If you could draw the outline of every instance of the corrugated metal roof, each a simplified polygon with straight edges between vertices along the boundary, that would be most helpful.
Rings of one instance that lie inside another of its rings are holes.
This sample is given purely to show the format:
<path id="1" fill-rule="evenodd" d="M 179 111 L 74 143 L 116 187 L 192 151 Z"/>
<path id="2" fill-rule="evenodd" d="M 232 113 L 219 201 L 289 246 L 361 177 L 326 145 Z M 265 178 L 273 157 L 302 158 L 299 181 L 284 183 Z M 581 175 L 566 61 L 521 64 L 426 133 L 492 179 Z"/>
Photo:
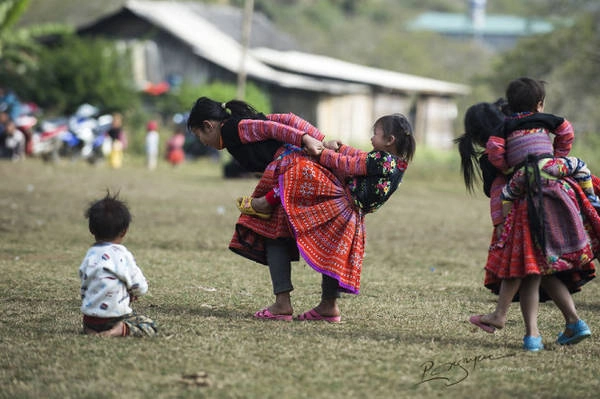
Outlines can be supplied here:
<path id="1" fill-rule="evenodd" d="M 224 4 L 194 2 L 187 4 L 193 11 L 205 19 L 209 21 L 224 33 L 241 43 L 242 39 L 242 34 L 244 9 Z M 249 47 L 266 47 L 281 50 L 297 50 L 299 47 L 294 37 L 277 29 L 271 21 L 262 12 L 253 12 L 250 42 Z"/>
<path id="2" fill-rule="evenodd" d="M 442 95 L 448 95 L 467 94 L 470 90 L 468 86 L 454 83 L 365 66 L 344 61 L 325 56 L 310 54 L 294 51 L 278 51 L 265 48 L 250 50 L 254 56 L 264 62 L 274 67 L 318 77 L 341 79 L 346 81 L 366 84 L 401 91 L 424 93 Z"/>
<path id="3" fill-rule="evenodd" d="M 446 95 L 465 94 L 469 92 L 468 86 L 380 69 L 355 64 L 328 57 L 292 51 L 280 51 L 264 48 L 248 50 L 246 57 L 246 67 L 248 76 L 284 87 L 337 94 L 348 93 L 363 93 L 369 91 L 369 85 L 401 91 Z M 138 16 L 167 31 L 189 45 L 196 54 L 236 74 L 240 69 L 243 50 L 241 44 L 220 30 L 216 26 L 193 11 L 193 3 L 170 1 L 151 1 L 129 0 L 125 7 Z"/>
<path id="4" fill-rule="evenodd" d="M 229 36 L 222 32 L 211 23 L 192 11 L 185 2 L 156 1 L 145 1 L 131 0 L 126 3 L 125 7 L 138 16 L 167 31 L 189 45 L 196 54 L 234 73 L 238 73 L 241 63 L 243 50 L 241 44 Z M 246 69 L 249 76 L 284 87 L 331 93 L 346 93 L 365 92 L 368 88 L 363 85 L 351 85 L 333 81 L 325 81 L 308 78 L 294 74 L 278 71 L 266 65 L 248 53 L 245 62 Z"/>
<path id="5" fill-rule="evenodd" d="M 464 14 L 434 12 L 428 12 L 422 14 L 409 25 L 409 28 L 413 30 L 429 30 L 444 34 L 451 34 L 462 35 L 478 33 L 485 35 L 515 36 L 518 37 L 551 32 L 554 28 L 552 24 L 546 21 L 539 19 L 526 18 L 508 15 L 499 15 L 487 14 L 483 20 L 483 24 L 480 28 L 476 30 L 470 15 Z"/>

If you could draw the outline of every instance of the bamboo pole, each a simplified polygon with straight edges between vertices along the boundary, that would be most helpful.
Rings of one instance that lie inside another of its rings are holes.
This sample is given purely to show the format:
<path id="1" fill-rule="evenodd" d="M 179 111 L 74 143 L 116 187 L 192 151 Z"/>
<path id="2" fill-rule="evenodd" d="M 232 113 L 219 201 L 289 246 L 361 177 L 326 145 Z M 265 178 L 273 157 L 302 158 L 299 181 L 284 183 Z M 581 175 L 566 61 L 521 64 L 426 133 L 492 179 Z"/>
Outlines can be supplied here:
<path id="1" fill-rule="evenodd" d="M 237 88 L 237 98 L 244 101 L 245 97 L 247 75 L 246 68 L 246 61 L 250 38 L 254 6 L 254 0 L 246 0 L 245 3 L 243 18 L 242 35 L 242 49 L 240 62 L 240 66 L 238 71 Z"/>

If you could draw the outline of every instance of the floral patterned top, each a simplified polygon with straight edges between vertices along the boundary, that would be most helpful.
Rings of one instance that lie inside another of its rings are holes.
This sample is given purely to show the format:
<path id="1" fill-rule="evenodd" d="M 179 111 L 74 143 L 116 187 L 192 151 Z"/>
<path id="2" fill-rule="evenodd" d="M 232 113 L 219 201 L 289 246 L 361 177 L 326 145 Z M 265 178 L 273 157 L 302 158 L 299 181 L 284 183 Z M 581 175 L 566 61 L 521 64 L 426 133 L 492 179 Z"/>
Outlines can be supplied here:
<path id="1" fill-rule="evenodd" d="M 395 191 L 401 182 L 405 171 L 408 165 L 407 161 L 401 159 L 389 153 L 382 151 L 375 151 L 367 152 L 355 149 L 349 146 L 342 145 L 338 152 L 326 149 L 321 155 L 319 162 L 328 168 L 345 181 L 354 200 L 355 205 L 366 213 L 373 212 L 382 206 Z"/>

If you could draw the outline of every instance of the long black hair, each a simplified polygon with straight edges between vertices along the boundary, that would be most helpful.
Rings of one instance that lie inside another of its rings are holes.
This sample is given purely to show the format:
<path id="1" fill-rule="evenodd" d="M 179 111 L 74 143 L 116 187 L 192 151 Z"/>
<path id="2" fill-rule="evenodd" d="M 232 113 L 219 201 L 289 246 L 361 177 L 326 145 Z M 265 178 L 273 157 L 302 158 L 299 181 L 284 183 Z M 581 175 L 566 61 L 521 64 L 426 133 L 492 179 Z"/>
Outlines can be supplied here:
<path id="1" fill-rule="evenodd" d="M 191 109 L 187 122 L 187 126 L 190 131 L 193 128 L 202 127 L 203 121 L 208 120 L 224 121 L 232 117 L 240 119 L 266 119 L 265 115 L 259 112 L 250 105 L 243 101 L 239 100 L 232 100 L 225 103 L 221 103 L 205 97 L 199 97 L 196 101 Z"/>
<path id="2" fill-rule="evenodd" d="M 505 116 L 501 110 L 505 102 L 501 99 L 494 103 L 489 103 L 483 102 L 472 105 L 465 113 L 464 122 L 465 133 L 453 141 L 458 145 L 458 148 L 461 159 L 461 169 L 463 176 L 465 185 L 468 191 L 473 192 L 475 182 L 482 179 L 482 173 L 478 162 L 485 149 L 486 143 L 493 132 L 500 128 Z"/>

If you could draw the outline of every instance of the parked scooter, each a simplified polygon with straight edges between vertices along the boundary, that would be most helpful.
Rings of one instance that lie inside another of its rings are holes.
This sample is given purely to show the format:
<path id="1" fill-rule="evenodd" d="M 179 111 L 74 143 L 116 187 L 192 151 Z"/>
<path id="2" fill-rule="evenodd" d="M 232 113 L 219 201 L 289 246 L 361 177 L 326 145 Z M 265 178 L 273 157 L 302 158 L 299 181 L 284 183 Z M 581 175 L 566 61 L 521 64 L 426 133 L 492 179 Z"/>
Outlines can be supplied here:
<path id="1" fill-rule="evenodd" d="M 45 120 L 38 124 L 33 131 L 32 138 L 32 155 L 41 157 L 45 161 L 57 161 L 59 157 L 59 153 L 63 145 L 62 137 L 68 130 L 67 120 L 64 118 L 57 118 L 59 119 Z"/>
<path id="2" fill-rule="evenodd" d="M 110 127 L 112 120 L 112 116 L 108 115 L 102 115 L 96 119 L 99 109 L 89 104 L 83 104 L 78 109 L 75 114 L 68 119 L 68 131 L 64 132 L 61 137 L 63 144 L 61 151 L 61 155 L 72 159 L 84 159 L 90 163 L 94 164 L 105 157 L 106 139 L 106 133 Z"/>

